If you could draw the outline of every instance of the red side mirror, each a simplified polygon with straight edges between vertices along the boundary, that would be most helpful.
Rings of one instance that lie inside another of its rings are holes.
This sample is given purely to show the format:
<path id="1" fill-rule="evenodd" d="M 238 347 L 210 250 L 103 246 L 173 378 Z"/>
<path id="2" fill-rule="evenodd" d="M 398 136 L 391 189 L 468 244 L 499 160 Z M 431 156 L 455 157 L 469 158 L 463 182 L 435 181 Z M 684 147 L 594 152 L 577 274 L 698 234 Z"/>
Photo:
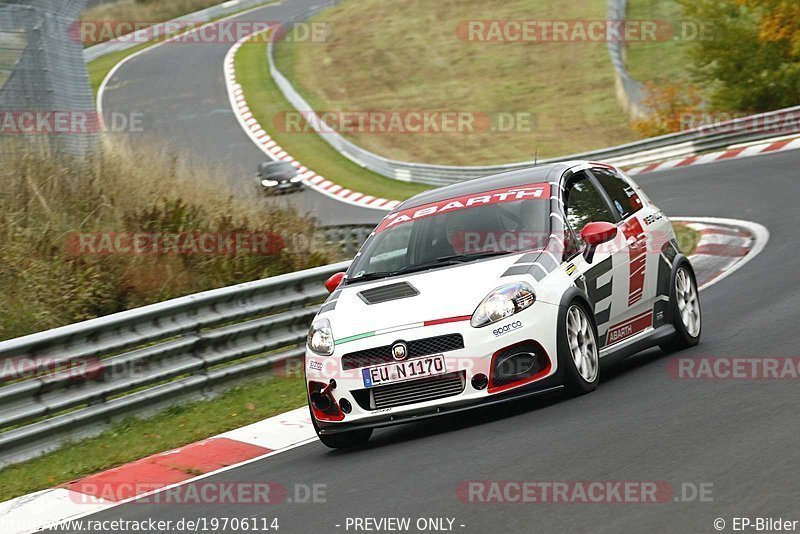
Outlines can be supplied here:
<path id="1" fill-rule="evenodd" d="M 581 230 L 581 237 L 584 242 L 591 247 L 595 247 L 601 244 L 613 240 L 617 233 L 617 228 L 614 224 L 607 222 L 590 222 Z"/>
<path id="2" fill-rule="evenodd" d="M 325 282 L 325 286 L 329 293 L 333 293 L 339 286 L 344 278 L 346 273 L 340 272 L 333 275 Z"/>

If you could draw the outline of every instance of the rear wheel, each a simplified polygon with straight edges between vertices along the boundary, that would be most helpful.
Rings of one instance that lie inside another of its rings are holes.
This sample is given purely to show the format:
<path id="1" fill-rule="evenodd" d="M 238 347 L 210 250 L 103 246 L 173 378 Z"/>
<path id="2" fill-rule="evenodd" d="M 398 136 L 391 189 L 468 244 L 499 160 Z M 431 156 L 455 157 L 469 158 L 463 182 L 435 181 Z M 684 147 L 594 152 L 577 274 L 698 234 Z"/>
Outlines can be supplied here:
<path id="1" fill-rule="evenodd" d="M 570 394 L 577 395 L 588 393 L 596 389 L 599 381 L 599 354 L 596 329 L 589 315 L 582 306 L 574 303 L 569 306 L 564 319 L 565 323 L 560 344 L 562 356 L 561 361 L 564 366 L 564 380 L 566 389 Z"/>
<path id="2" fill-rule="evenodd" d="M 675 335 L 671 340 L 660 345 L 663 351 L 670 352 L 682 350 L 698 344 L 700 339 L 702 327 L 700 302 L 695 278 L 690 268 L 683 264 L 678 267 L 674 279 L 674 283 L 670 300 L 673 322 L 676 331 Z"/>

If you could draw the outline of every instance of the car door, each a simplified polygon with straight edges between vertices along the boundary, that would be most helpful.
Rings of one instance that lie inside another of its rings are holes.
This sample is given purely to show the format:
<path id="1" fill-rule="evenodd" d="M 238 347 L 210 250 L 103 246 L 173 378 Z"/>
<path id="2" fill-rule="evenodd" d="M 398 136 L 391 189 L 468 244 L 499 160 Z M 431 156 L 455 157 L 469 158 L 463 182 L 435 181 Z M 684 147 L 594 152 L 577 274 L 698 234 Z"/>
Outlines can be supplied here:
<path id="1" fill-rule="evenodd" d="M 619 231 L 613 240 L 598 247 L 591 262 L 586 261 L 582 254 L 570 255 L 569 261 L 576 266 L 578 283 L 586 292 L 594 307 L 595 322 L 598 330 L 598 340 L 601 347 L 605 346 L 606 336 L 610 325 L 616 324 L 624 318 L 628 311 L 628 286 L 619 281 L 627 281 L 629 272 L 628 261 L 628 247 L 624 233 Z M 568 233 L 567 242 L 577 241 L 577 245 L 567 244 L 566 250 L 582 250 L 584 246 L 579 237 L 582 229 L 590 222 L 610 222 L 618 225 L 621 221 L 615 213 L 607 196 L 592 175 L 584 170 L 574 174 L 566 180 L 562 195 Z"/>
<path id="2" fill-rule="evenodd" d="M 636 192 L 635 188 L 616 171 L 610 168 L 593 167 L 590 171 L 604 190 L 621 221 L 619 225 L 628 243 L 630 267 L 628 286 L 628 305 L 633 313 L 651 310 L 656 296 L 656 280 L 658 265 L 658 253 L 660 249 L 655 242 L 658 236 L 646 230 L 657 209 L 645 203 Z M 656 254 L 650 254 L 654 249 Z"/>
<path id="3" fill-rule="evenodd" d="M 594 166 L 589 171 L 610 201 L 615 214 L 620 220 L 618 225 L 628 248 L 628 267 L 627 280 L 622 284 L 627 286 L 627 291 L 623 298 L 627 309 L 621 322 L 612 323 L 607 338 L 607 345 L 623 341 L 651 327 L 653 323 L 653 308 L 658 289 L 659 233 L 651 231 L 653 220 L 659 217 L 663 218 L 663 214 L 638 194 L 636 188 L 613 168 Z"/>

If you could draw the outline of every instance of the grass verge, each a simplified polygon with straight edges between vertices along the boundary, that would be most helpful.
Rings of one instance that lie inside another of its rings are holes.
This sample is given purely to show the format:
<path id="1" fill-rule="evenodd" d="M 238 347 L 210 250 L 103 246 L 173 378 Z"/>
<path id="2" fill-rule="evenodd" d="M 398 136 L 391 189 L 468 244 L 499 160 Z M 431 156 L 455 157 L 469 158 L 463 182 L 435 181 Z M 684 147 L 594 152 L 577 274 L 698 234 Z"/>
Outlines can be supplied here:
<path id="1" fill-rule="evenodd" d="M 235 58 L 235 66 L 237 81 L 242 86 L 249 108 L 266 132 L 293 157 L 315 172 L 346 188 L 369 195 L 395 200 L 403 200 L 431 187 L 389 179 L 361 167 L 342 156 L 315 133 L 288 133 L 280 131 L 276 128 L 274 119 L 283 113 L 295 110 L 284 97 L 270 75 L 266 55 L 266 46 L 262 37 L 242 45 Z"/>
<path id="2" fill-rule="evenodd" d="M 302 378 L 271 377 L 251 382 L 227 391 L 213 399 L 190 402 L 166 410 L 146 419 L 131 417 L 113 425 L 106 431 L 96 437 L 72 443 L 46 455 L 0 470 L 0 502 L 61 484 L 155 454 L 206 438 L 268 418 L 301 406 L 306 401 Z"/>
<path id="3" fill-rule="evenodd" d="M 605 0 L 441 0 L 434 2 L 423 0 L 363 0 L 343 2 L 321 14 L 312 21 L 329 25 L 332 36 L 325 42 L 281 42 L 277 48 L 278 66 L 315 109 L 384 112 L 451 110 L 492 117 L 492 128 L 474 132 L 378 134 L 365 130 L 345 132 L 346 137 L 364 148 L 393 159 L 442 164 L 465 165 L 496 164 L 533 159 L 537 149 L 539 157 L 561 156 L 579 151 L 600 148 L 634 140 L 639 136 L 630 128 L 628 118 L 616 100 L 613 71 L 605 42 L 529 40 L 522 42 L 488 43 L 468 38 L 464 25 L 470 21 L 538 20 L 543 21 L 603 20 L 607 14 Z M 529 125 L 504 131 L 499 122 L 500 115 L 522 113 L 532 118 Z M 493 26 L 485 22 L 486 36 Z"/>
<path id="4" fill-rule="evenodd" d="M 685 255 L 688 256 L 692 254 L 696 248 L 700 240 L 701 236 L 699 232 L 688 227 L 687 225 L 679 223 L 674 223 L 673 228 L 675 232 L 680 251 Z"/>

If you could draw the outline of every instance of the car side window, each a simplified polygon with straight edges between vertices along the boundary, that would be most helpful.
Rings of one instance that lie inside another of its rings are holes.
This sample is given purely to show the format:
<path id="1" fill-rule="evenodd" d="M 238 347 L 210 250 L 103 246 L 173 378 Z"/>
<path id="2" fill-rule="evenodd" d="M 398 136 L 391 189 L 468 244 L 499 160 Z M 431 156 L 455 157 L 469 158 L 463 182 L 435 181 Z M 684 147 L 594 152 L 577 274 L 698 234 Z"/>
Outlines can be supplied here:
<path id="1" fill-rule="evenodd" d="M 564 193 L 564 202 L 568 223 L 576 234 L 580 234 L 581 230 L 590 222 L 616 222 L 607 202 L 586 174 L 580 173 L 573 180 L 569 182 Z"/>
<path id="2" fill-rule="evenodd" d="M 627 218 L 639 210 L 643 207 L 641 200 L 632 186 L 623 178 L 618 174 L 610 169 L 595 168 L 590 171 L 606 191 L 619 215 L 623 219 Z"/>

